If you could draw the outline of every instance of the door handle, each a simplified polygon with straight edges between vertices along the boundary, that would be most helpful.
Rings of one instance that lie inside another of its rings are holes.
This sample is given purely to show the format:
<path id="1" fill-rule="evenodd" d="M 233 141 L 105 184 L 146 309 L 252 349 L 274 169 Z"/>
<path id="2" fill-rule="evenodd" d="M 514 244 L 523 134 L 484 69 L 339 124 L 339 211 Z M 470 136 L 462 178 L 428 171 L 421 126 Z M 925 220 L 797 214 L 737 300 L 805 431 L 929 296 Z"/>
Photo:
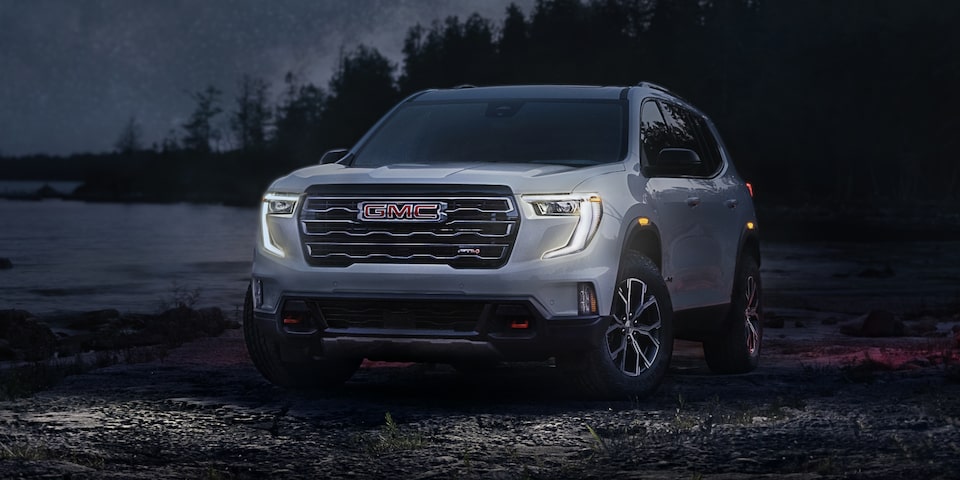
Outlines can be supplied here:
<path id="1" fill-rule="evenodd" d="M 729 199 L 725 201 L 725 204 L 728 208 L 733 209 L 737 207 L 738 205 L 738 200 L 734 199 Z"/>
<path id="2" fill-rule="evenodd" d="M 695 207 L 699 205 L 701 201 L 699 197 L 688 197 L 686 200 L 686 204 L 691 207 Z"/>

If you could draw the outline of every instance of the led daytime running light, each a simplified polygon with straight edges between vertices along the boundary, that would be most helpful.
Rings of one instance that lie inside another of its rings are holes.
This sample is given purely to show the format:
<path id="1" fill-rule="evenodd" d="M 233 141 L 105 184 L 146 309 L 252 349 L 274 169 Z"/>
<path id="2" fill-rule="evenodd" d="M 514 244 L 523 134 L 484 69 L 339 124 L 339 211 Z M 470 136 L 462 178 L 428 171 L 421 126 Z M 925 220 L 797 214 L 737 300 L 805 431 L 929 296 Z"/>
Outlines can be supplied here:
<path id="1" fill-rule="evenodd" d="M 579 252 L 586 248 L 598 229 L 602 215 L 602 203 L 600 197 L 595 194 L 572 194 L 570 195 L 542 195 L 524 196 L 524 199 L 532 205 L 539 216 L 579 216 L 579 221 L 566 245 L 560 248 L 549 251 L 543 254 L 542 259 L 554 258 Z"/>
<path id="2" fill-rule="evenodd" d="M 281 246 L 276 242 L 270 232 L 268 217 L 280 217 L 287 218 L 292 217 L 299 199 L 299 195 L 286 193 L 267 193 L 264 197 L 261 208 L 261 242 L 264 249 L 270 253 L 282 258 L 285 258 L 285 252 Z"/>

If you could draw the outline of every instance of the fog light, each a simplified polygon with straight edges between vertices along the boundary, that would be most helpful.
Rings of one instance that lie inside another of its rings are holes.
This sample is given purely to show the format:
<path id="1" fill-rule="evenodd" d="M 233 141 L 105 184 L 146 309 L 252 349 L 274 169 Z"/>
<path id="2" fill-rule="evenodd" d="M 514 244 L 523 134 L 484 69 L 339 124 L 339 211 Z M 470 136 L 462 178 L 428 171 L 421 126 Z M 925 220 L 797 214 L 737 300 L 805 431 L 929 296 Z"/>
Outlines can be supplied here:
<path id="1" fill-rule="evenodd" d="M 581 315 L 594 315 L 598 314 L 597 297 L 592 283 L 578 283 L 578 313 Z"/>

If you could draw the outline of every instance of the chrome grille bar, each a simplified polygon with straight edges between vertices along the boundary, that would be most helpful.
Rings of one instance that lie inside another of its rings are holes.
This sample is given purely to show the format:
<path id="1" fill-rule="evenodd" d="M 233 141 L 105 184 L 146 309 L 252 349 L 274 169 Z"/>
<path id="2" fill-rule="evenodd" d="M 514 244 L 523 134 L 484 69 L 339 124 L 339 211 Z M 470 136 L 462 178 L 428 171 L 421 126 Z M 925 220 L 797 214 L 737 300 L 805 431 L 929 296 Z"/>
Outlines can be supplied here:
<path id="1" fill-rule="evenodd" d="M 443 264 L 458 268 L 497 268 L 506 263 L 515 240 L 520 219 L 512 196 L 461 195 L 439 192 L 427 195 L 399 191 L 385 195 L 381 192 L 369 195 L 335 195 L 309 194 L 300 215 L 301 237 L 308 262 L 315 266 L 346 266 L 356 263 L 390 263 Z M 443 221 L 432 222 L 402 219 L 371 220 L 360 215 L 362 204 L 379 203 L 406 204 L 422 202 L 434 204 L 441 203 L 445 206 Z M 504 191 L 504 187 L 489 187 Z"/>

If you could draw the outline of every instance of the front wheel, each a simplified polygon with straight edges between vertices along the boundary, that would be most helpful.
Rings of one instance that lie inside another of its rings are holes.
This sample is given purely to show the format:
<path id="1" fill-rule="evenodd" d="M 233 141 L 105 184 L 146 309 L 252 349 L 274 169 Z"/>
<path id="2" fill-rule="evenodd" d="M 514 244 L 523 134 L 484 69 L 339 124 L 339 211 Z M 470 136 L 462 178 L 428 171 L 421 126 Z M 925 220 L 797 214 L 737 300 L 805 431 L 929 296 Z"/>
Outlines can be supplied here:
<path id="1" fill-rule="evenodd" d="M 752 256 L 746 256 L 741 260 L 735 282 L 729 315 L 724 332 L 715 338 L 703 342 L 703 349 L 706 362 L 711 371 L 716 373 L 733 374 L 750 372 L 758 366 L 763 332 L 762 305 L 762 288 L 758 263 Z"/>
<path id="2" fill-rule="evenodd" d="M 267 337 L 254 317 L 251 289 L 248 287 L 244 304 L 243 317 L 243 327 L 244 337 L 248 352 L 257 370 L 269 381 L 278 386 L 288 388 L 308 388 L 331 387 L 342 384 L 352 376 L 359 367 L 362 359 L 323 359 L 301 362 L 286 362 L 282 360 L 277 344 Z"/>
<path id="3" fill-rule="evenodd" d="M 665 283 L 656 265 L 647 257 L 634 253 L 628 253 L 622 260 L 614 295 L 610 318 L 597 348 L 579 355 L 560 358 L 561 366 L 570 371 L 583 390 L 588 394 L 608 398 L 625 397 L 642 398 L 650 395 L 659 387 L 667 371 L 673 348 L 672 304 Z"/>

